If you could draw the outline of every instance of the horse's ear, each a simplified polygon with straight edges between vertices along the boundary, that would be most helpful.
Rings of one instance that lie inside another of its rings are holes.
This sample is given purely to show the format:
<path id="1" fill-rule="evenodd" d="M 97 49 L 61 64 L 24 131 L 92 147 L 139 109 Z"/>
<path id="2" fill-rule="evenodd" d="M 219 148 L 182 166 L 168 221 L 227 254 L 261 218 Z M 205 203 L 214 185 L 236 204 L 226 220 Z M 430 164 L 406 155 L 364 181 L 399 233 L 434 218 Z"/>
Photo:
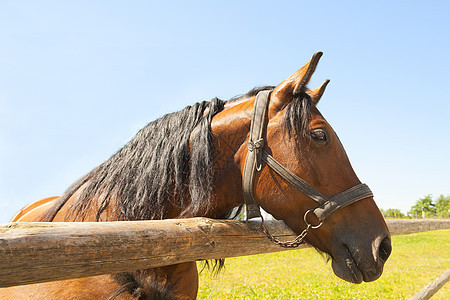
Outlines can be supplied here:
<path id="1" fill-rule="evenodd" d="M 326 88 L 326 87 L 330 81 L 328 78 L 320 87 L 310 90 L 306 91 L 306 92 L 312 99 L 312 103 L 313 101 L 314 105 L 317 105 L 323 94 Z"/>
<path id="2" fill-rule="evenodd" d="M 323 53 L 322 52 L 318 52 L 313 55 L 311 60 L 305 65 L 277 86 L 275 88 L 272 93 L 269 112 L 271 113 L 275 113 L 279 111 L 292 99 L 293 95 L 298 94 L 305 91 L 307 83 L 309 82 Z"/>

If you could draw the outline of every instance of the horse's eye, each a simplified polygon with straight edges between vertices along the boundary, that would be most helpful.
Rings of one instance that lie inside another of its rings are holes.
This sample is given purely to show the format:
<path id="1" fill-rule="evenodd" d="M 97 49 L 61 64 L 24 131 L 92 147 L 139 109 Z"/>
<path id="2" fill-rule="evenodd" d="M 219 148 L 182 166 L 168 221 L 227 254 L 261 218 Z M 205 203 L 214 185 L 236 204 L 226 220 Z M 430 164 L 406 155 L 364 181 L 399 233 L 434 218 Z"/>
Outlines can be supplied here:
<path id="1" fill-rule="evenodd" d="M 319 142 L 326 142 L 327 140 L 327 136 L 325 132 L 326 131 L 320 130 L 313 130 L 315 131 L 311 131 L 310 134 L 313 139 Z"/>

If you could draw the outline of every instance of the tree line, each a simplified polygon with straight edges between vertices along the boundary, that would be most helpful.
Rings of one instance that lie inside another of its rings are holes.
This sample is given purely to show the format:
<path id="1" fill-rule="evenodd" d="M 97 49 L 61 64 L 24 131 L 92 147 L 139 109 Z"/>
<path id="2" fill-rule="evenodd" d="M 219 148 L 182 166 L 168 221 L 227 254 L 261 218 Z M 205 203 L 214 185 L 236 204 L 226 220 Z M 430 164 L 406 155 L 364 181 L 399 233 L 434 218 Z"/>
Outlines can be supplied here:
<path id="1" fill-rule="evenodd" d="M 399 209 L 386 209 L 388 210 L 381 209 L 382 213 L 385 218 L 444 218 L 450 218 L 450 197 L 448 194 L 447 196 L 441 195 L 435 199 L 433 199 L 431 194 L 416 201 L 416 202 L 411 208 L 407 215 L 403 214 Z"/>

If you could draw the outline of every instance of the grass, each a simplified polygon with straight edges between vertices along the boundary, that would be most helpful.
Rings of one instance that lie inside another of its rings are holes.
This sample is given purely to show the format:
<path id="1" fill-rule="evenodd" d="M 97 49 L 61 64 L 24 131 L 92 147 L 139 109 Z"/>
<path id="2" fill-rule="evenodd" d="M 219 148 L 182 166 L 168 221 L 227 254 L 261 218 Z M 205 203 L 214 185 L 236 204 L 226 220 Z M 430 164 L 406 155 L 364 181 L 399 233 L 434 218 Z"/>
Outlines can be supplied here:
<path id="1" fill-rule="evenodd" d="M 381 278 L 373 282 L 357 285 L 346 282 L 336 277 L 333 273 L 329 264 L 313 249 L 307 249 L 227 259 L 225 270 L 216 276 L 205 270 L 200 276 L 200 286 L 198 299 L 407 299 L 419 291 L 450 267 L 450 229 L 393 237 L 393 251 Z M 432 298 L 450 300 L 450 283 L 448 283 Z"/>

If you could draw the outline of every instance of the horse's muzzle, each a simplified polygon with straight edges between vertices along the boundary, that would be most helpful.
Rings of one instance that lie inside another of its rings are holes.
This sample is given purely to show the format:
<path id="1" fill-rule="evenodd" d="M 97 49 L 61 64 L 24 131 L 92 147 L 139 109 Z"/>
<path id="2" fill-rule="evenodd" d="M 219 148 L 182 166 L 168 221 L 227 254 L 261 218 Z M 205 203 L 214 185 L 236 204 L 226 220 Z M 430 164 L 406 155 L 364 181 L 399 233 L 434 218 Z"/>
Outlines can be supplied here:
<path id="1" fill-rule="evenodd" d="M 390 236 L 382 236 L 377 238 L 371 243 L 371 247 L 361 247 L 360 243 L 345 242 L 341 243 L 339 250 L 332 254 L 332 267 L 335 274 L 339 277 L 347 281 L 354 283 L 368 282 L 373 281 L 379 278 L 383 271 L 384 264 L 390 255 L 392 250 Z"/>

